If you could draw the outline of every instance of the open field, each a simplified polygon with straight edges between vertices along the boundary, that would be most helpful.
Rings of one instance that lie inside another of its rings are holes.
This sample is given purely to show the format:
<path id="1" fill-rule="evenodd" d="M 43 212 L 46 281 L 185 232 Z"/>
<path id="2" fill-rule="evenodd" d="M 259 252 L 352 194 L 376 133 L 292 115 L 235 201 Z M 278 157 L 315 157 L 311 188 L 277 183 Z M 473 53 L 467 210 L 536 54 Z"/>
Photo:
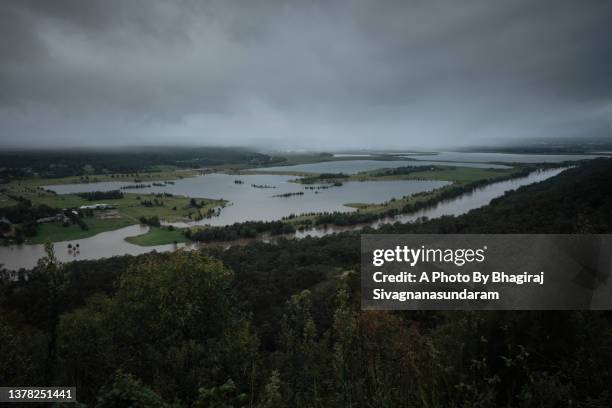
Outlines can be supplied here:
<path id="1" fill-rule="evenodd" d="M 202 208 L 191 207 L 190 203 L 191 199 L 183 196 L 160 197 L 150 194 L 139 195 L 139 194 L 130 193 L 125 195 L 123 199 L 117 200 L 105 200 L 110 204 L 116 205 L 122 215 L 130 218 L 137 219 L 142 216 L 149 218 L 155 216 L 162 220 L 169 221 L 182 221 L 192 219 L 197 219 L 205 216 L 208 210 L 215 208 L 223 204 L 223 200 L 199 199 L 195 199 L 196 203 Z M 162 205 L 150 207 L 145 207 L 142 202 L 156 200 Z"/>
<path id="2" fill-rule="evenodd" d="M 100 233 L 114 230 L 138 223 L 130 218 L 124 217 L 113 219 L 98 219 L 94 217 L 86 217 L 82 219 L 89 228 L 86 230 L 81 229 L 78 225 L 70 225 L 65 227 L 59 223 L 48 223 L 40 225 L 36 236 L 26 239 L 26 243 L 31 244 L 41 244 L 49 241 L 53 242 L 82 239 L 90 237 Z"/>
<path id="3" fill-rule="evenodd" d="M 195 208 L 190 205 L 190 198 L 179 196 L 160 197 L 153 194 L 140 194 L 132 192 L 125 193 L 122 199 L 105 199 L 100 201 L 117 207 L 122 215 L 135 219 L 141 216 L 150 217 L 154 216 L 167 221 L 177 221 L 192 218 L 197 218 L 200 213 L 203 217 L 209 209 L 217 207 L 223 204 L 223 200 L 215 200 L 203 198 L 194 199 L 201 208 Z M 47 191 L 40 187 L 13 182 L 4 186 L 4 190 L 1 194 L 0 200 L 0 207 L 10 206 L 18 203 L 8 196 L 22 197 L 31 201 L 33 205 L 45 205 L 55 208 L 74 208 L 94 203 L 74 194 L 57 194 Z M 157 200 L 161 205 L 150 207 L 143 206 L 143 202 Z"/>
<path id="4" fill-rule="evenodd" d="M 25 242 L 34 244 L 43 243 L 49 240 L 53 242 L 86 238 L 102 232 L 113 230 L 138 223 L 140 217 L 150 218 L 155 217 L 168 222 L 179 221 L 196 220 L 206 217 L 209 212 L 225 203 L 221 200 L 214 200 L 202 198 L 192 199 L 182 196 L 163 196 L 152 194 L 131 193 L 124 193 L 124 197 L 120 199 L 104 199 L 99 201 L 116 207 L 118 214 L 118 218 L 99 219 L 94 216 L 88 216 L 82 219 L 89 228 L 85 230 L 76 225 L 64 226 L 58 222 L 40 224 L 36 236 L 28 238 Z M 96 203 L 74 194 L 59 195 L 43 189 L 40 185 L 49 184 L 49 179 L 37 179 L 24 182 L 13 182 L 3 185 L 0 195 L 0 207 L 14 206 L 18 202 L 10 197 L 21 197 L 27 199 L 35 206 L 44 205 L 59 209 L 77 208 L 81 206 Z"/>
<path id="5" fill-rule="evenodd" d="M 155 217 L 167 221 L 179 221 L 199 218 L 205 216 L 207 211 L 217 207 L 223 203 L 219 200 L 197 199 L 197 203 L 201 208 L 190 207 L 190 198 L 179 196 L 158 198 L 153 195 L 139 195 L 130 193 L 125 194 L 124 198 L 115 200 L 105 200 L 103 202 L 116 206 L 119 212 L 120 218 L 98 219 L 94 217 L 87 217 L 83 220 L 89 226 L 89 230 L 83 230 L 77 225 L 72 225 L 65 227 L 58 223 L 49 223 L 40 225 L 37 235 L 28 240 L 28 243 L 42 243 L 48 240 L 53 242 L 58 241 L 77 239 L 89 237 L 101 232 L 109 231 L 138 223 L 141 216 L 148 218 Z M 36 203 L 57 204 L 64 204 L 63 208 L 90 204 L 92 203 L 73 195 L 67 195 L 46 198 Z M 142 206 L 143 200 L 152 201 L 156 199 L 164 205 L 149 207 Z M 170 242 L 175 241 L 171 238 Z"/>
<path id="6" fill-rule="evenodd" d="M 411 204 L 429 200 L 438 196 L 441 196 L 454 185 L 447 185 L 449 186 L 442 187 L 429 192 L 418 195 L 414 195 L 393 199 L 387 202 L 383 203 L 370 204 L 366 203 L 346 203 L 345 206 L 355 208 L 362 212 L 373 213 L 381 212 L 392 209 L 401 209 L 407 204 Z"/>
<path id="7" fill-rule="evenodd" d="M 164 206 L 148 207 L 142 206 L 141 201 L 155 199 L 154 195 L 145 195 L 127 194 L 123 199 L 113 200 L 104 200 L 105 203 L 115 205 L 119 210 L 119 218 L 101 219 L 94 217 L 86 217 L 82 220 L 88 225 L 89 229 L 83 230 L 77 225 L 70 225 L 66 227 L 59 223 L 46 223 L 40 225 L 36 236 L 28 239 L 26 243 L 43 243 L 48 240 L 53 242 L 86 238 L 100 233 L 117 229 L 138 223 L 141 216 L 148 218 L 155 217 L 167 221 L 173 221 L 188 220 L 190 216 L 194 219 L 205 215 L 207 211 L 220 205 L 220 201 L 214 200 L 198 199 L 197 204 L 202 205 L 201 209 L 190 207 L 190 199 L 183 197 L 167 197 L 157 199 L 163 202 Z M 58 203 L 84 205 L 88 202 L 77 197 L 70 196 Z M 170 243 L 178 239 L 171 238 Z M 49 203 L 54 203 L 50 200 L 45 200 Z"/>

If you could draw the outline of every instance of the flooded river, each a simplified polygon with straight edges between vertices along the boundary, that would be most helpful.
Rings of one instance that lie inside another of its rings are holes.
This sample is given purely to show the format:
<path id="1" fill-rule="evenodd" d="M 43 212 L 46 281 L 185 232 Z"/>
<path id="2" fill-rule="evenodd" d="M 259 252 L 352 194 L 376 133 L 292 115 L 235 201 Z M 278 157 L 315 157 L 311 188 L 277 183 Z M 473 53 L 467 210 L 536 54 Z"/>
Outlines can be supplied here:
<path id="1" fill-rule="evenodd" d="M 377 228 L 381 223 L 396 222 L 408 222 L 420 217 L 436 218 L 445 215 L 459 215 L 488 204 L 494 198 L 501 196 L 507 191 L 526 185 L 545 180 L 560 173 L 564 169 L 550 169 L 534 172 L 527 176 L 511 180 L 494 183 L 452 199 L 443 201 L 432 207 L 420 210 L 414 213 L 377 221 L 370 225 Z M 126 254 L 136 255 L 152 251 L 169 251 L 174 250 L 184 245 L 166 245 L 150 247 L 143 247 L 131 244 L 125 241 L 126 237 L 147 233 L 148 228 L 143 226 L 135 225 L 116 230 L 99 234 L 89 238 L 69 242 L 73 245 L 79 243 L 79 252 L 68 251 L 68 242 L 59 242 L 55 244 L 56 254 L 61 261 L 70 261 L 76 259 L 95 259 Z M 21 246 L 0 247 L 0 262 L 8 269 L 30 268 L 36 265 L 38 259 L 44 255 L 44 247 L 40 245 L 19 245 Z M 306 236 L 321 236 L 332 233 L 362 228 L 363 226 L 345 227 L 316 228 L 294 233 L 294 238 L 302 238 Z"/>

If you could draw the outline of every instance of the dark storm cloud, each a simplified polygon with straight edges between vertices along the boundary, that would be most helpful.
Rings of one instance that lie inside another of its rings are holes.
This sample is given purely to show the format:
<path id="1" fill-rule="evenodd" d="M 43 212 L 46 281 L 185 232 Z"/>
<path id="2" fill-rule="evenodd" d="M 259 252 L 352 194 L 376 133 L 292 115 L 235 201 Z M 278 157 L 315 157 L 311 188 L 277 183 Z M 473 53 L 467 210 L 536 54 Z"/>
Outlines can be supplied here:
<path id="1" fill-rule="evenodd" d="M 421 147 L 465 144 L 529 137 L 590 136 L 609 133 L 612 120 L 612 24 L 612 1 L 530 1 L 308 1 L 276 0 L 251 2 L 229 1 L 32 1 L 0 2 L 0 132 L 3 145 L 83 145 L 160 143 L 253 144 L 264 141 L 283 147 L 313 148 L 362 147 Z"/>

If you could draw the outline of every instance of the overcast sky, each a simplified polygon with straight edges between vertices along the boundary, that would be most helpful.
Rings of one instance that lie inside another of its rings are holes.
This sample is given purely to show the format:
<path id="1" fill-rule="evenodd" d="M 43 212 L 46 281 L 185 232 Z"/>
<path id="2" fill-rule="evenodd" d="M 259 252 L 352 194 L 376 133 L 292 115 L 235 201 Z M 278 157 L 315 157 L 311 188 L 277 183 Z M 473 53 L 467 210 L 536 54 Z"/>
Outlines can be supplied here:
<path id="1" fill-rule="evenodd" d="M 253 1 L 57 0 L 49 1 L 5 0 L 0 2 L 0 144 L 7 146 L 84 146 L 162 144 L 241 145 L 302 149 L 381 148 L 424 148 L 489 143 L 508 139 L 577 136 L 606 136 L 612 133 L 612 1 L 491 1 L 386 1 L 286 0 Z"/>

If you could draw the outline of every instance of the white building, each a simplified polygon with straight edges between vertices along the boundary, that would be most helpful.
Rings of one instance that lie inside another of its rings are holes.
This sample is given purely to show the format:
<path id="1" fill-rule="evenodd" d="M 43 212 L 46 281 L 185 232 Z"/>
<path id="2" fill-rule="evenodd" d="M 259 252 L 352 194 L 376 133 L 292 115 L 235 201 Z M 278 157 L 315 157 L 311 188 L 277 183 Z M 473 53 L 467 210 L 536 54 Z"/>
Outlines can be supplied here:
<path id="1" fill-rule="evenodd" d="M 103 203 L 98 203 L 96 204 L 80 206 L 78 210 L 100 210 L 113 209 L 116 207 L 115 206 Z"/>

